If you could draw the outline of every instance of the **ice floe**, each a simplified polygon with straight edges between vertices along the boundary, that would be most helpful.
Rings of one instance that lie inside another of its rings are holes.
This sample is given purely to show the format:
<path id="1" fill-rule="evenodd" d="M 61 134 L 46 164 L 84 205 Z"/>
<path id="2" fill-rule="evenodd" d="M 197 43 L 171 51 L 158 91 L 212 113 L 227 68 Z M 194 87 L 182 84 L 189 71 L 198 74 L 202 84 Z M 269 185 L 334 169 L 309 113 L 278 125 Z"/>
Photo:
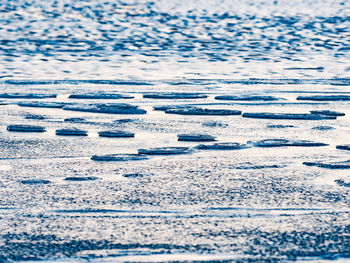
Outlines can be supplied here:
<path id="1" fill-rule="evenodd" d="M 344 145 L 337 145 L 336 148 L 339 149 L 346 150 L 350 150 L 350 144 L 346 144 Z"/>
<path id="2" fill-rule="evenodd" d="M 83 118 L 73 117 L 72 118 L 68 118 L 64 119 L 64 122 L 80 123 L 87 121 Z"/>
<path id="3" fill-rule="evenodd" d="M 27 119 L 40 120 L 42 120 L 46 118 L 42 115 L 32 114 L 28 114 L 23 118 Z"/>
<path id="4" fill-rule="evenodd" d="M 237 110 L 219 109 L 207 109 L 192 107 L 188 107 L 190 108 L 176 109 L 169 109 L 165 110 L 165 113 L 173 114 L 186 115 L 241 115 L 242 112 Z"/>
<path id="5" fill-rule="evenodd" d="M 96 92 L 98 93 L 93 93 L 77 94 L 73 94 L 69 96 L 69 98 L 74 99 L 131 99 L 135 97 L 127 95 L 126 95 L 114 93 L 102 93 Z"/>
<path id="6" fill-rule="evenodd" d="M 0 96 L 0 98 L 13 99 L 36 99 L 51 98 L 55 98 L 58 96 L 55 94 L 49 94 L 31 93 L 1 93 Z"/>
<path id="7" fill-rule="evenodd" d="M 69 181 L 93 181 L 99 179 L 98 177 L 90 176 L 74 176 L 70 177 L 66 177 L 64 180 Z"/>
<path id="8" fill-rule="evenodd" d="M 279 98 L 271 96 L 257 95 L 244 95 L 240 96 L 230 95 L 220 95 L 215 97 L 216 100 L 224 100 L 243 101 L 271 101 L 284 100 L 283 98 Z"/>
<path id="9" fill-rule="evenodd" d="M 202 94 L 198 93 L 182 93 L 170 92 L 166 92 L 164 93 L 152 93 L 144 94 L 143 96 L 144 98 L 161 99 L 192 99 L 207 98 L 207 95 Z"/>
<path id="10" fill-rule="evenodd" d="M 48 180 L 40 179 L 32 179 L 28 180 L 21 180 L 20 182 L 23 184 L 45 184 L 52 183 Z"/>
<path id="11" fill-rule="evenodd" d="M 328 144 L 324 143 L 316 142 L 305 140 L 297 140 L 277 139 L 263 139 L 265 140 L 252 141 L 248 141 L 248 143 L 256 147 L 275 147 L 292 146 L 309 147 L 328 146 Z"/>
<path id="12" fill-rule="evenodd" d="M 316 114 L 330 116 L 345 116 L 345 113 L 335 111 L 325 110 L 316 110 L 314 111 L 310 111 L 311 114 Z"/>
<path id="13" fill-rule="evenodd" d="M 298 95 L 297 100 L 302 100 L 319 101 L 348 101 L 350 100 L 350 96 L 348 95 L 314 95 L 310 96 L 299 96 Z"/>
<path id="14" fill-rule="evenodd" d="M 114 161 L 135 161 L 142 160 L 146 160 L 149 158 L 145 155 L 137 154 L 109 154 L 105 155 L 93 155 L 91 158 L 92 160 L 97 161 L 107 161 L 105 162 Z"/>
<path id="15" fill-rule="evenodd" d="M 227 123 L 224 123 L 216 121 L 212 121 L 210 122 L 206 122 L 202 124 L 202 126 L 207 127 L 214 127 L 212 128 L 216 127 L 225 128 L 229 126 Z"/>
<path id="16" fill-rule="evenodd" d="M 7 126 L 7 130 L 9 131 L 22 132 L 44 132 L 46 131 L 45 127 L 41 126 L 33 125 L 27 125 L 17 124 L 15 125 L 11 125 Z"/>
<path id="17" fill-rule="evenodd" d="M 335 128 L 331 126 L 316 126 L 312 128 L 313 130 L 326 131 L 330 130 L 334 130 Z"/>
<path id="18" fill-rule="evenodd" d="M 130 132 L 122 131 L 101 131 L 97 133 L 100 135 L 98 136 L 103 137 L 114 137 L 112 138 L 117 137 L 134 137 L 135 134 Z"/>
<path id="19" fill-rule="evenodd" d="M 248 145 L 234 142 L 228 142 L 224 143 L 216 143 L 209 145 L 201 144 L 195 147 L 195 149 L 204 150 L 234 150 L 245 149 L 249 147 Z"/>
<path id="20" fill-rule="evenodd" d="M 244 113 L 243 112 L 242 117 L 249 118 L 270 119 L 275 119 L 304 120 L 320 120 L 331 119 L 335 119 L 338 117 L 334 116 L 330 116 L 317 114 L 309 114 L 289 113 L 274 113 L 260 112 L 258 113 Z"/>
<path id="21" fill-rule="evenodd" d="M 179 134 L 178 137 L 178 141 L 215 141 L 216 139 L 215 137 L 210 135 L 204 134 Z"/>
<path id="22" fill-rule="evenodd" d="M 128 178 L 139 178 L 151 176 L 150 174 L 140 173 L 132 173 L 128 174 L 124 174 L 121 176 Z"/>
<path id="23" fill-rule="evenodd" d="M 146 110 L 141 109 L 136 106 L 131 105 L 123 103 L 109 103 L 105 104 L 84 104 L 68 105 L 62 108 L 65 110 L 76 111 L 88 112 L 99 113 L 120 114 L 145 114 Z"/>
<path id="24" fill-rule="evenodd" d="M 143 149 L 139 149 L 138 152 L 139 154 L 152 155 L 169 155 L 182 154 L 186 154 L 190 152 L 190 149 L 187 147 L 158 147 L 160 148 Z"/>
<path id="25" fill-rule="evenodd" d="M 58 102 L 47 102 L 33 101 L 29 101 L 27 102 L 18 102 L 18 105 L 24 107 L 28 107 L 45 108 L 62 108 L 67 105 L 70 105 L 70 103 Z"/>
<path id="26" fill-rule="evenodd" d="M 56 135 L 63 136 L 87 136 L 88 134 L 88 132 L 87 131 L 75 128 L 67 128 L 63 129 L 60 129 L 56 130 Z"/>

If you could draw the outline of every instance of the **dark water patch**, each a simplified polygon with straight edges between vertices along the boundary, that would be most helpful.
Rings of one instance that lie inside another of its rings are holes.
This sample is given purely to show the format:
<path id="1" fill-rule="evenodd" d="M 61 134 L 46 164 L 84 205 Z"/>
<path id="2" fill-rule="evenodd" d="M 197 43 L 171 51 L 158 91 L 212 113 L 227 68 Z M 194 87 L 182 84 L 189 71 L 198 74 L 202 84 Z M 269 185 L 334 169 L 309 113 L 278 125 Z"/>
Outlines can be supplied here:
<path id="1" fill-rule="evenodd" d="M 350 182 L 346 182 L 343 180 L 339 179 L 334 181 L 340 186 L 346 187 L 350 187 Z"/>
<path id="2" fill-rule="evenodd" d="M 84 181 L 92 181 L 100 179 L 98 177 L 90 176 L 74 176 L 72 177 L 67 177 L 63 180 L 70 181 L 75 181 L 79 182 Z"/>
<path id="3" fill-rule="evenodd" d="M 289 128 L 293 128 L 297 126 L 289 125 L 275 125 L 271 124 L 273 125 L 267 125 L 266 128 L 273 129 L 280 129 Z"/>
<path id="4" fill-rule="evenodd" d="M 204 134 L 180 134 L 176 137 L 178 137 L 178 141 L 215 141 L 216 139 L 215 137 L 210 135 Z"/>
<path id="5" fill-rule="evenodd" d="M 333 169 L 350 169 L 350 160 L 346 160 L 348 161 L 330 162 L 303 162 L 304 165 L 308 166 L 312 166 L 324 168 Z"/>
<path id="6" fill-rule="evenodd" d="M 187 107 L 189 108 L 177 109 L 169 109 L 165 110 L 165 113 L 171 114 L 188 115 L 214 115 L 218 116 L 237 115 L 241 115 L 242 112 L 237 110 L 219 109 L 207 109 L 192 107 Z"/>
<path id="7" fill-rule="evenodd" d="M 137 154 L 109 154 L 105 155 L 93 155 L 91 158 L 91 160 L 98 161 L 106 162 L 117 161 L 137 161 L 146 160 L 149 158 L 145 155 Z"/>
<path id="8" fill-rule="evenodd" d="M 55 94 L 48 94 L 30 93 L 2 93 L 1 95 L 0 93 L 0 98 L 13 99 L 38 99 L 51 98 L 55 98 L 58 96 Z"/>
<path id="9" fill-rule="evenodd" d="M 190 153 L 190 149 L 187 147 L 157 147 L 159 148 L 143 149 L 139 149 L 138 152 L 139 154 L 152 155 L 171 155 L 182 154 L 186 154 Z"/>
<path id="10" fill-rule="evenodd" d="M 328 144 L 324 143 L 316 142 L 305 140 L 297 140 L 277 139 L 263 139 L 265 140 L 253 141 L 248 141 L 248 144 L 250 144 L 256 147 L 275 147 L 294 146 L 307 147 L 311 147 L 328 146 Z"/>
<path id="11" fill-rule="evenodd" d="M 34 184 L 32 185 L 39 184 L 47 184 L 52 183 L 48 180 L 38 179 L 33 179 L 31 180 L 25 180 L 19 181 L 23 184 L 27 184 L 31 185 Z"/>
<path id="12" fill-rule="evenodd" d="M 350 144 L 346 144 L 344 145 L 338 145 L 337 144 L 336 149 L 346 150 L 350 150 Z"/>
<path id="13" fill-rule="evenodd" d="M 131 99 L 135 97 L 127 95 L 126 95 L 114 93 L 87 93 L 83 94 L 73 94 L 69 96 L 69 98 L 74 99 Z"/>
<path id="14" fill-rule="evenodd" d="M 31 125 L 25 125 L 20 124 L 16 125 L 11 125 L 7 126 L 7 130 L 9 131 L 20 132 L 44 132 L 46 131 L 45 127 L 41 126 Z"/>
<path id="15" fill-rule="evenodd" d="M 135 134 L 130 132 L 120 131 L 102 131 L 98 132 L 99 136 L 102 137 L 118 138 L 127 137 L 134 137 Z"/>
<path id="16" fill-rule="evenodd" d="M 345 113 L 335 111 L 325 110 L 317 110 L 315 111 L 310 111 L 311 114 L 316 114 L 330 116 L 345 116 Z"/>
<path id="17" fill-rule="evenodd" d="M 336 116 L 330 116 L 315 114 L 308 114 L 288 113 L 274 113 L 260 112 L 258 113 L 244 113 L 243 112 L 242 117 L 250 118 L 269 119 L 277 119 L 298 120 L 329 120 L 333 119 L 333 120 L 337 118 Z"/>
<path id="18" fill-rule="evenodd" d="M 249 146 L 245 144 L 243 144 L 232 142 L 228 142 L 224 143 L 216 143 L 209 145 L 207 145 L 201 144 L 195 147 L 195 149 L 204 150 L 237 150 L 249 148 Z"/>
<path id="19" fill-rule="evenodd" d="M 154 93 L 144 94 L 143 96 L 144 98 L 161 99 L 194 99 L 207 98 L 207 95 L 202 94 L 198 93 L 182 93 L 171 92 L 167 93 Z"/>
<path id="20" fill-rule="evenodd" d="M 334 130 L 335 128 L 331 126 L 316 126 L 311 129 L 315 130 L 324 131 Z"/>
<path id="21" fill-rule="evenodd" d="M 64 110 L 75 111 L 89 112 L 96 113 L 120 114 L 145 114 L 146 110 L 141 109 L 136 106 L 131 105 L 122 103 L 109 103 L 107 104 L 84 104 L 70 105 L 63 107 Z"/>
<path id="22" fill-rule="evenodd" d="M 67 128 L 65 129 L 60 129 L 56 130 L 56 135 L 63 136 L 88 136 L 88 132 L 87 131 L 74 128 Z"/>
<path id="23" fill-rule="evenodd" d="M 62 108 L 67 105 L 71 105 L 69 103 L 57 102 L 46 102 L 33 101 L 29 102 L 19 102 L 18 105 L 24 107 L 28 107 L 45 108 Z"/>
<path id="24" fill-rule="evenodd" d="M 320 101 L 350 101 L 350 96 L 346 95 L 314 95 L 312 96 L 299 96 L 298 95 L 297 100 L 303 100 Z"/>
<path id="25" fill-rule="evenodd" d="M 229 95 L 221 95 L 214 98 L 217 100 L 224 100 L 243 101 L 270 101 L 283 100 L 282 98 L 272 97 L 274 96 L 252 95 L 245 95 L 241 96 Z"/>
<path id="26" fill-rule="evenodd" d="M 212 128 L 216 127 L 225 128 L 229 126 L 227 123 L 224 123 L 216 121 L 211 121 L 213 122 L 206 122 L 201 125 L 204 127 L 210 127 Z"/>

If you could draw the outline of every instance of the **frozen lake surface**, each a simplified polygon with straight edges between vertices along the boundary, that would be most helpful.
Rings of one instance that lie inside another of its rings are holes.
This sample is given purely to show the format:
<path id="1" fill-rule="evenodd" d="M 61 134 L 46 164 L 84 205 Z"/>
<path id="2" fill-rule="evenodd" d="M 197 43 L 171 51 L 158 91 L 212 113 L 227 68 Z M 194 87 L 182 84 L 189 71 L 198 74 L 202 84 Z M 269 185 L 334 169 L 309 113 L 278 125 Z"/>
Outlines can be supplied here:
<path id="1" fill-rule="evenodd" d="M 216 262 L 307 261 L 311 262 L 346 261 L 350 258 L 350 153 L 349 2 L 343 1 L 172 1 L 28 1 L 0 2 L 0 262 Z"/>

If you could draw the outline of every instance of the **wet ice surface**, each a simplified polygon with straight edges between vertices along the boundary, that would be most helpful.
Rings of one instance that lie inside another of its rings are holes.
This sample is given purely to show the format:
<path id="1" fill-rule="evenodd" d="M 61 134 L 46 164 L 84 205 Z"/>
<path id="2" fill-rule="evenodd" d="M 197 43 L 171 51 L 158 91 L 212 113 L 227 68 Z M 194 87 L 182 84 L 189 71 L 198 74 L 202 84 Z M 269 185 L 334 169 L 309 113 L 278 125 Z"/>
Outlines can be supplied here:
<path id="1" fill-rule="evenodd" d="M 69 95 L 82 89 L 90 93 L 113 93 L 132 95 L 133 99 L 117 99 L 118 105 L 133 105 L 133 109 L 144 109 L 147 113 L 135 115 L 116 114 L 84 111 L 68 111 L 61 108 L 21 107 L 15 99 L 7 99 L 1 107 L 0 138 L 0 175 L 1 206 L 0 256 L 10 260 L 61 260 L 105 262 L 121 261 L 222 260 L 244 261 L 255 260 L 296 260 L 346 258 L 350 256 L 349 183 L 349 155 L 347 138 L 350 125 L 350 107 L 347 101 L 315 102 L 306 105 L 297 103 L 297 97 L 306 91 L 310 94 L 350 92 L 347 80 L 340 86 L 330 85 L 328 80 L 314 84 L 282 84 L 276 85 L 266 84 L 252 85 L 215 81 L 197 80 L 191 85 L 173 85 L 166 80 L 152 82 L 147 85 L 91 84 L 83 82 L 47 84 L 1 84 L 9 92 L 32 90 L 57 94 L 57 98 L 42 98 L 41 103 L 76 103 Z M 165 104 L 163 99 L 143 98 L 144 92 L 149 93 L 158 86 L 159 92 L 187 92 L 205 94 L 207 97 L 166 101 L 169 107 L 175 104 L 175 108 L 200 107 L 215 109 L 239 110 L 243 112 L 300 113 L 316 112 L 320 114 L 343 115 L 333 119 L 267 119 L 245 118 L 240 115 L 185 115 L 169 114 L 155 109 Z M 214 97 L 232 93 L 249 96 L 254 87 L 254 92 L 285 98 L 285 104 L 217 101 Z M 7 127 L 17 123 L 45 127 L 45 133 L 9 132 Z M 56 136 L 56 130 L 74 129 L 86 131 L 87 136 Z M 127 132 L 135 137 L 108 138 L 99 136 L 102 132 L 117 136 Z M 44 114 L 44 119 L 25 119 L 29 115 Z M 198 142 L 204 134 L 217 141 Z M 178 135 L 186 135 L 188 140 L 179 142 Z M 114 105 L 113 99 L 98 104 Z"/>
<path id="2" fill-rule="evenodd" d="M 246 262 L 335 259 L 346 262 L 350 258 L 349 158 L 350 99 L 349 58 L 349 1 L 334 0 L 316 1 L 224 1 L 220 0 L 138 1 L 58 1 L 20 0 L 0 2 L 0 261 L 112 262 L 199 261 L 231 261 Z M 63 130 L 65 135 L 70 131 L 87 136 L 60 136 L 55 133 Z M 213 141 L 197 142 L 204 137 L 194 135 L 207 135 Z M 180 134 L 188 135 L 186 141 L 177 140 Z M 45 132 L 34 132 L 33 127 L 43 127 Z M 243 118 L 240 112 L 247 114 L 258 118 Z"/>

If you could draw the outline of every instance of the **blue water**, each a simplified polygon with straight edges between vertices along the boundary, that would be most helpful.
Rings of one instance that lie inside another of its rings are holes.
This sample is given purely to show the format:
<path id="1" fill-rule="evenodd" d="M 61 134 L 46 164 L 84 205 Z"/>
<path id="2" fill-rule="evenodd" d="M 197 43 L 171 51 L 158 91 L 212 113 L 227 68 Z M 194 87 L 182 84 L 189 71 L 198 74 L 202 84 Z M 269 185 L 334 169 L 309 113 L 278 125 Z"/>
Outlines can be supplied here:
<path id="1" fill-rule="evenodd" d="M 315 77 L 328 78 L 349 76 L 349 1 L 276 1 L 199 1 L 132 1 L 23 1 L 0 1 L 0 77 L 5 78 L 48 79 L 106 79 L 127 78 L 152 79 L 193 77 L 210 78 L 247 78 L 251 77 L 276 78 L 287 77 L 308 78 Z"/>
<path id="2" fill-rule="evenodd" d="M 350 255 L 349 150 L 350 110 L 350 29 L 350 2 L 338 0 L 277 0 L 273 1 L 203 0 L 153 1 L 69 0 L 2 0 L 0 4 L 0 262 L 278 262 L 295 261 L 326 262 L 331 261 L 348 262 Z M 275 119 L 245 118 L 239 114 L 230 116 L 169 114 L 156 108 L 170 108 L 199 107 L 211 112 L 218 109 L 245 113 L 299 114 L 309 117 L 311 111 L 334 111 L 344 113 L 335 118 Z M 178 141 L 178 134 L 206 134 L 216 138 L 216 142 L 242 146 L 229 150 L 211 150 L 197 145 L 214 143 Z M 188 147 L 184 154 L 139 156 L 138 150 L 161 147 Z M 222 96 L 262 96 L 276 98 L 272 101 L 232 101 L 215 99 Z M 158 99 L 144 94 L 154 93 L 158 96 L 174 92 L 200 94 L 188 99 Z M 18 124 L 41 126 L 45 132 L 38 133 L 9 131 L 8 126 Z M 121 138 L 99 137 L 99 132 L 120 130 L 132 133 L 135 137 Z M 297 142 L 292 146 L 258 147 L 257 141 L 267 140 Z M 88 136 L 57 136 L 55 131 L 66 128 L 84 130 Z M 300 97 L 331 96 L 344 99 L 327 101 L 299 100 Z M 115 103 L 121 103 L 130 114 L 110 114 L 106 109 L 117 107 Z M 124 161 L 96 161 L 91 156 L 124 156 Z M 99 93 L 100 99 L 70 98 L 72 94 Z M 300 140 L 315 142 L 314 147 L 300 147 Z M 111 93 L 122 94 L 121 99 L 102 99 Z"/>

